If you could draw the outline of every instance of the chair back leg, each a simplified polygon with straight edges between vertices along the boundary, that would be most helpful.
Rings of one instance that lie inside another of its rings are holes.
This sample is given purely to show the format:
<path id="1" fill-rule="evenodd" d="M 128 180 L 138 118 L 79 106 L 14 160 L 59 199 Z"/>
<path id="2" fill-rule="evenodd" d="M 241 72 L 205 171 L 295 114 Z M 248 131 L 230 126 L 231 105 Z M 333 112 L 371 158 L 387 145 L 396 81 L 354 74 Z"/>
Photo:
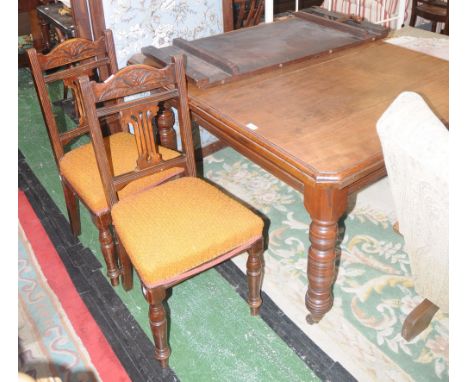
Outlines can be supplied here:
<path id="1" fill-rule="evenodd" d="M 107 213 L 99 216 L 93 216 L 94 223 L 98 229 L 99 233 L 99 240 L 101 248 L 102 254 L 103 254 L 107 269 L 107 275 L 109 278 L 113 287 L 119 285 L 119 280 L 120 272 L 115 254 L 115 248 L 112 233 L 110 229 L 111 225 L 111 218 L 110 213 Z"/>

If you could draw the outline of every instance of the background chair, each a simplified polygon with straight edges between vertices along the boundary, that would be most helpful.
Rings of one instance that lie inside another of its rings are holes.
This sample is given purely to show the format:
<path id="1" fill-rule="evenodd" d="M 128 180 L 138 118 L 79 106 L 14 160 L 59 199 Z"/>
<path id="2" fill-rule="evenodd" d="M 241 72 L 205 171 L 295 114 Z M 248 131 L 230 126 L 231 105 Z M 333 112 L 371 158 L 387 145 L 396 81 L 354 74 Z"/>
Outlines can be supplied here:
<path id="1" fill-rule="evenodd" d="M 126 290 L 132 287 L 132 264 L 141 279 L 143 293 L 149 304 L 149 320 L 155 343 L 155 355 L 163 367 L 167 367 L 170 351 L 167 341 L 167 327 L 166 314 L 163 304 L 168 288 L 221 262 L 244 251 L 248 251 L 247 274 L 249 289 L 248 301 L 253 315 L 257 314 L 261 304 L 260 285 L 263 272 L 262 262 L 263 244 L 263 220 L 210 184 L 196 177 L 195 160 L 183 57 L 173 58 L 173 63 L 162 69 L 157 69 L 143 65 L 134 65 L 121 70 L 109 80 L 100 84 L 91 81 L 85 76 L 78 78 L 89 123 L 95 153 L 108 203 L 112 209 L 112 220 L 120 243 L 119 254 L 123 269 L 123 285 Z M 123 123 L 134 126 L 138 150 L 135 156 L 136 169 L 120 176 L 113 176 L 97 117 L 120 112 Z M 152 138 L 151 118 L 158 112 L 158 102 L 173 100 L 177 105 L 183 153 L 177 157 L 165 161 L 158 153 L 158 146 Z M 147 177 L 176 166 L 184 168 L 183 176 L 121 200 L 118 190 L 134 179 Z M 101 102 L 149 91 L 153 92 L 148 96 L 110 106 L 97 107 Z"/>
<path id="2" fill-rule="evenodd" d="M 413 0 L 412 5 L 411 17 L 409 25 L 413 27 L 415 26 L 417 16 L 421 17 L 427 20 L 431 21 L 432 26 L 431 28 L 432 32 L 436 32 L 437 27 L 437 23 L 444 23 L 444 26 L 442 30 L 443 34 L 449 35 L 449 0 L 445 2 L 440 0 Z"/>
<path id="3" fill-rule="evenodd" d="M 233 0 L 234 20 L 234 29 L 238 29 L 257 25 L 260 21 L 264 11 L 264 7 L 265 3 L 264 0 Z"/>
<path id="4" fill-rule="evenodd" d="M 448 290 L 448 266 L 449 262 L 448 237 L 448 131 L 444 124 L 434 115 L 420 95 L 410 92 L 404 92 L 398 96 L 377 123 L 377 130 L 380 138 L 399 225 L 399 230 L 404 237 L 406 250 L 409 256 L 416 291 L 426 299 L 409 314 L 403 325 L 402 336 L 407 340 L 411 340 L 428 326 L 433 316 L 439 308 L 444 312 L 448 312 L 449 303 Z"/>
<path id="5" fill-rule="evenodd" d="M 106 30 L 103 36 L 95 41 L 79 38 L 66 40 L 46 55 L 38 53 L 33 48 L 27 51 L 34 81 L 43 115 L 61 178 L 69 220 L 73 234 L 77 237 L 81 231 L 78 199 L 88 208 L 98 229 L 101 248 L 107 268 L 107 274 L 113 286 L 118 285 L 120 272 L 114 248 L 114 242 L 111 230 L 111 216 L 102 185 L 91 143 L 70 150 L 69 144 L 79 137 L 89 133 L 89 127 L 83 111 L 80 93 L 73 81 L 81 75 L 91 76 L 98 70 L 102 80 L 117 71 L 116 59 L 112 34 L 111 30 Z M 137 149 L 132 135 L 127 132 L 122 132 L 118 118 L 107 119 L 109 129 L 120 133 L 106 140 L 107 151 L 111 161 L 115 176 L 135 168 L 133 156 Z M 64 81 L 64 86 L 71 89 L 75 100 L 78 122 L 75 128 L 65 131 L 60 129 L 54 114 L 47 84 L 57 81 Z M 128 195 L 152 184 L 156 184 L 166 177 L 179 173 L 183 170 L 172 169 L 169 173 L 163 172 L 141 182 L 129 185 L 120 191 L 122 196 Z M 161 147 L 161 155 L 171 157 L 178 156 L 177 152 Z"/>

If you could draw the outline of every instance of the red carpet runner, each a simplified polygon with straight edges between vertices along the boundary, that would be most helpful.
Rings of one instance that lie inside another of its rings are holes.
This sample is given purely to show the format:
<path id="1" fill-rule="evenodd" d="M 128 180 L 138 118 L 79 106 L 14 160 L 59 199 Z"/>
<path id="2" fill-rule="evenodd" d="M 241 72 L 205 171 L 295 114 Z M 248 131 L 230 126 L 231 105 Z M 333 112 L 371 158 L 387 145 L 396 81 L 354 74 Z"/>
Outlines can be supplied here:
<path id="1" fill-rule="evenodd" d="M 18 195 L 18 211 L 20 224 L 32 248 L 37 261 L 50 287 L 58 298 L 62 307 L 78 336 L 89 354 L 90 359 L 98 374 L 98 379 L 108 382 L 130 381 L 129 377 L 103 334 L 76 290 L 61 260 L 47 234 L 24 193 L 19 190 Z"/>

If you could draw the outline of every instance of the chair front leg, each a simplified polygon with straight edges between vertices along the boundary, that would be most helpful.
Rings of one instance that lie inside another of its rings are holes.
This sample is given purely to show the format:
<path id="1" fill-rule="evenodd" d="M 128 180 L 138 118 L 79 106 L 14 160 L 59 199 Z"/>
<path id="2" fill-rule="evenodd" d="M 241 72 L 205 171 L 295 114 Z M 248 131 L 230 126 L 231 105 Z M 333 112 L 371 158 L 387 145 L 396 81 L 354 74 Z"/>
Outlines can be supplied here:
<path id="1" fill-rule="evenodd" d="M 171 351 L 168 345 L 167 334 L 167 325 L 166 312 L 163 303 L 166 296 L 166 291 L 164 287 L 146 288 L 142 282 L 142 291 L 149 304 L 149 321 L 155 344 L 155 358 L 159 360 L 163 368 L 168 367 L 168 361 Z"/>
<path id="2" fill-rule="evenodd" d="M 98 229 L 99 233 L 99 240 L 101 247 L 102 254 L 106 263 L 107 271 L 107 275 L 109 278 L 112 286 L 116 286 L 119 285 L 119 281 L 120 271 L 118 267 L 116 258 L 115 253 L 115 249 L 114 242 L 110 228 L 111 224 L 111 218 L 110 213 L 99 216 L 93 216 L 93 219 Z"/>
<path id="3" fill-rule="evenodd" d="M 251 315 L 256 316 L 262 303 L 261 294 L 261 287 L 263 276 L 263 258 L 264 246 L 263 237 L 253 244 L 251 248 L 248 250 L 247 271 L 248 293 L 248 303 L 250 307 Z"/>

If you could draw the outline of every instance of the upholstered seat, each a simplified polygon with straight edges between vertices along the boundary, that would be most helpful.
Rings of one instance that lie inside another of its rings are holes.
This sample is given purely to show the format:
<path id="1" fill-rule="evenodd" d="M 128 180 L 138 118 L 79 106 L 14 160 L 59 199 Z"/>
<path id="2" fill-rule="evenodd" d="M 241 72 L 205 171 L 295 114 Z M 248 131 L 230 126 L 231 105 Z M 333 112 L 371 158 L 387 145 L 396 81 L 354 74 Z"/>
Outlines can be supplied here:
<path id="1" fill-rule="evenodd" d="M 198 178 L 185 177 L 171 181 L 146 192 L 133 195 L 118 202 L 112 209 L 113 224 L 134 266 L 144 283 L 149 287 L 171 283 L 173 278 L 234 249 L 243 246 L 248 247 L 262 236 L 263 221 L 255 214 L 213 186 Z"/>
<path id="2" fill-rule="evenodd" d="M 94 151 L 91 142 L 75 149 L 65 154 L 61 159 L 59 163 L 60 169 L 62 174 L 80 196 L 89 209 L 95 214 L 98 214 L 109 209 L 106 199 L 95 157 Z M 135 138 L 132 134 L 125 132 L 120 132 L 105 139 L 106 150 L 110 157 L 110 161 L 114 175 L 117 176 L 134 170 L 136 166 L 137 149 Z M 119 198 L 123 199 L 130 194 L 144 190 L 149 187 L 153 186 L 179 173 L 183 172 L 183 168 L 176 167 L 132 182 L 119 191 Z M 159 146 L 159 152 L 162 156 L 163 160 L 168 160 L 181 155 L 176 151 Z"/>

